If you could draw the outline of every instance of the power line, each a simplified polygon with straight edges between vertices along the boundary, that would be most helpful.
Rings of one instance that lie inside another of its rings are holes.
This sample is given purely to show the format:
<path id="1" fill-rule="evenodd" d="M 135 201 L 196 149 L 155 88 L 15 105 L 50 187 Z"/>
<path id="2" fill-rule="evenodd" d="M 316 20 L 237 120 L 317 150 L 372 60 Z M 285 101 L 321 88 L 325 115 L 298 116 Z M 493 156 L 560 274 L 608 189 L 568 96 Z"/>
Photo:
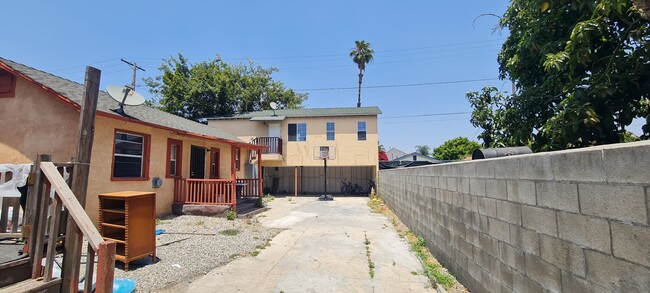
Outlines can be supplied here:
<path id="1" fill-rule="evenodd" d="M 469 119 L 465 118 L 453 118 L 451 119 L 442 119 L 428 120 L 410 121 L 390 122 L 385 122 L 379 121 L 382 125 L 397 124 L 404 124 L 423 123 L 435 122 L 454 121 L 468 121 L 469 123 Z"/>
<path id="2" fill-rule="evenodd" d="M 485 78 L 483 79 L 460 80 L 454 81 L 448 81 L 432 82 L 420 83 L 402 84 L 386 85 L 366 86 L 362 89 L 385 88 L 406 87 L 431 85 L 452 84 L 465 83 L 483 81 L 500 80 L 497 78 Z M 348 90 L 359 89 L 355 86 L 353 87 L 340 87 L 320 88 L 316 88 L 296 89 L 294 90 L 301 91 L 323 91 L 344 90 Z"/>
<path id="3" fill-rule="evenodd" d="M 390 119 L 407 118 L 420 117 L 439 116 L 461 115 L 464 114 L 470 114 L 473 112 L 448 112 L 446 113 L 437 113 L 421 114 L 415 115 L 397 116 L 379 117 L 379 119 Z"/>

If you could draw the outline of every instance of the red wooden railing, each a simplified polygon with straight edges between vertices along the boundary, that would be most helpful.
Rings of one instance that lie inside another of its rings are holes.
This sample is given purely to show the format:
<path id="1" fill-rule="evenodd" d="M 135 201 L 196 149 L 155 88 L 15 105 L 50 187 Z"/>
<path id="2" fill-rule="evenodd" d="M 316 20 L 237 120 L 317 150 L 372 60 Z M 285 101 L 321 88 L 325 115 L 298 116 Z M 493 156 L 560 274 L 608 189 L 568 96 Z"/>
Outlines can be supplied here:
<path id="1" fill-rule="evenodd" d="M 232 179 L 195 179 L 177 178 L 174 182 L 174 203 L 191 204 L 211 204 L 232 205 L 236 204 L 235 183 Z"/>
<path id="2" fill-rule="evenodd" d="M 241 190 L 241 194 L 239 194 L 239 196 L 244 197 L 259 197 L 259 187 L 258 185 L 259 179 L 237 179 L 237 187 L 242 189 Z"/>
<path id="3" fill-rule="evenodd" d="M 278 137 L 257 137 L 252 140 L 252 144 L 267 146 L 268 148 L 262 150 L 263 155 L 264 154 L 282 154 L 282 139 Z"/>

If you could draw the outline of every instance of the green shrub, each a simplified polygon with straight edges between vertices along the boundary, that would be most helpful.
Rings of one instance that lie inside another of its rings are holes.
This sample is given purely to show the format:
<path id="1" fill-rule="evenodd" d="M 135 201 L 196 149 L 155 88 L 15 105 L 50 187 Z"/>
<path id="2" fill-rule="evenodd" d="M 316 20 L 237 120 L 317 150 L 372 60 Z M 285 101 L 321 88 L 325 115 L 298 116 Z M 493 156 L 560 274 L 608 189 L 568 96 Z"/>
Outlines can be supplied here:
<path id="1" fill-rule="evenodd" d="M 236 219 L 237 216 L 235 212 L 231 210 L 229 210 L 226 215 L 226 217 L 228 220 L 232 220 Z"/>

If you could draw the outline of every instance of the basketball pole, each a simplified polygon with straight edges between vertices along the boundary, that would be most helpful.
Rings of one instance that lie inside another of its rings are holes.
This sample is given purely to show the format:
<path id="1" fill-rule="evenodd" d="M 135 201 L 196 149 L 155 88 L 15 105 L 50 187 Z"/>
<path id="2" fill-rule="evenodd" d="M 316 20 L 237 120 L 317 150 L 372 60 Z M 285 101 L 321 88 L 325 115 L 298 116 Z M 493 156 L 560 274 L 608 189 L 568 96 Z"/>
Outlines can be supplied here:
<path id="1" fill-rule="evenodd" d="M 328 195 L 327 194 L 327 158 L 323 158 L 324 164 L 324 194 Z"/>

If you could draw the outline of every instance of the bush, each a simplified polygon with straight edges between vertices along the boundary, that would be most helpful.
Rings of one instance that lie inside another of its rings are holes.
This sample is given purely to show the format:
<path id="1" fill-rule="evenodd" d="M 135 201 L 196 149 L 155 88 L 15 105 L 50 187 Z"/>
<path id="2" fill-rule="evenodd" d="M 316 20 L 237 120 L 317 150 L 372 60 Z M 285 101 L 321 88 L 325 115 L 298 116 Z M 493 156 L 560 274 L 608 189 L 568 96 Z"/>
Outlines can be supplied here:
<path id="1" fill-rule="evenodd" d="M 255 207 L 258 208 L 263 208 L 264 206 L 264 202 L 262 198 L 258 198 L 255 203 Z"/>
<path id="2" fill-rule="evenodd" d="M 229 210 L 226 215 L 227 220 L 232 220 L 236 219 L 237 215 L 236 214 L 233 210 Z"/>
<path id="3" fill-rule="evenodd" d="M 453 139 L 448 140 L 438 147 L 434 149 L 434 153 L 433 155 L 436 159 L 443 160 L 460 160 L 472 155 L 472 153 L 475 149 L 479 149 L 482 147 L 479 143 L 472 141 L 465 137 L 458 137 Z"/>

